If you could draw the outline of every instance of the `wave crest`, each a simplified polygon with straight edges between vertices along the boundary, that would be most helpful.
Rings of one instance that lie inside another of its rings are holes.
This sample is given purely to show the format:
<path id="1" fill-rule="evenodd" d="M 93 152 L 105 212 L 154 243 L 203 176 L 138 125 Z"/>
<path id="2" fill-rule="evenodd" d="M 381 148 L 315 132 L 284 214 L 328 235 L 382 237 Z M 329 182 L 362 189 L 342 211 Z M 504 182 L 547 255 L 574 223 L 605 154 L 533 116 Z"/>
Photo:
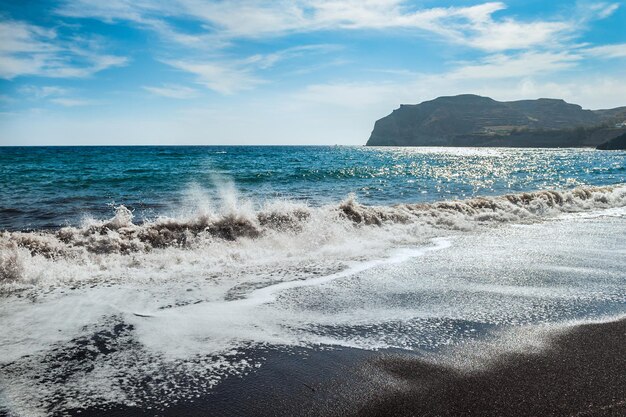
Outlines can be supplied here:
<path id="1" fill-rule="evenodd" d="M 346 217 L 354 222 L 369 225 L 381 225 L 387 222 L 406 223 L 417 221 L 425 221 L 429 224 L 464 229 L 468 222 L 509 221 L 516 221 L 566 212 L 574 212 L 626 206 L 626 186 L 617 187 L 591 187 L 579 188 L 567 191 L 555 191 L 551 190 L 513 194 L 496 197 L 479 197 L 466 200 L 413 204 L 403 204 L 386 207 L 367 206 L 359 204 L 353 197 L 339 204 L 339 208 Z"/>
<path id="2" fill-rule="evenodd" d="M 480 197 L 466 200 L 387 206 L 369 206 L 358 203 L 353 195 L 338 204 L 316 208 L 285 202 L 281 204 L 274 203 L 257 211 L 233 211 L 220 214 L 204 213 L 187 218 L 161 218 L 141 223 L 133 223 L 133 213 L 124 206 L 117 207 L 114 218 L 103 221 L 94 221 L 81 227 L 64 227 L 57 231 L 5 232 L 1 235 L 4 247 L 26 248 L 33 255 L 39 255 L 49 258 L 69 256 L 78 251 L 98 254 L 146 252 L 159 248 L 176 247 L 181 248 L 196 247 L 206 241 L 235 241 L 239 239 L 254 239 L 273 233 L 297 234 L 314 217 L 321 222 L 342 223 L 342 227 L 379 227 L 389 224 L 423 223 L 431 226 L 461 230 L 469 229 L 483 223 L 520 221 L 537 219 L 565 212 L 576 212 L 626 206 L 626 186 L 610 187 L 587 187 L 564 191 L 542 191 L 513 194 L 496 197 Z M 4 254 L 2 260 L 3 276 L 9 277 L 15 275 L 9 255 Z"/>

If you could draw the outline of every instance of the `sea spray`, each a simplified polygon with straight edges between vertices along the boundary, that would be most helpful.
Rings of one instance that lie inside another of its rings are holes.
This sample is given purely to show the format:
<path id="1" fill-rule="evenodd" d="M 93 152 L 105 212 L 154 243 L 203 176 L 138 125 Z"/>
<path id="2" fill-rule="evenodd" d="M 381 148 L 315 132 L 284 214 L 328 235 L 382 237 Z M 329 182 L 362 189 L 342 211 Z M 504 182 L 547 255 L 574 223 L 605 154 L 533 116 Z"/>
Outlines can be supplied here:
<path id="1" fill-rule="evenodd" d="M 499 197 L 480 197 L 466 200 L 386 206 L 369 206 L 358 203 L 353 194 L 339 204 L 313 208 L 303 204 L 277 200 L 267 202 L 258 210 L 252 209 L 252 203 L 245 200 L 241 204 L 234 189 L 225 192 L 224 204 L 217 210 L 209 211 L 198 208 L 193 216 L 185 215 L 177 218 L 161 217 L 141 223 L 133 223 L 133 213 L 123 205 L 115 207 L 115 216 L 109 220 L 99 221 L 91 220 L 78 227 L 64 227 L 57 231 L 3 232 L 2 239 L 28 249 L 35 255 L 54 257 L 77 248 L 82 248 L 91 253 L 130 253 L 168 247 L 197 247 L 207 240 L 218 239 L 233 241 L 243 238 L 258 238 L 275 232 L 298 233 L 314 218 L 319 222 L 338 223 L 354 227 L 417 223 L 427 224 L 445 228 L 462 230 L 482 223 L 530 220 L 540 220 L 544 217 L 567 213 L 626 206 L 626 186 L 609 187 L 587 187 L 564 191 L 542 191 L 507 195 Z"/>
<path id="2" fill-rule="evenodd" d="M 537 222 L 564 214 L 587 213 L 626 206 L 626 186 L 609 187 L 584 187 L 563 191 L 552 190 L 455 201 L 384 206 L 369 206 L 360 204 L 353 195 L 339 203 L 318 207 L 281 199 L 267 201 L 254 211 L 252 202 L 244 199 L 240 203 L 233 187 L 227 187 L 223 193 L 230 197 L 220 199 L 224 204 L 210 200 L 197 188 L 188 210 L 176 217 L 158 217 L 152 220 L 134 223 L 133 213 L 124 206 L 115 206 L 115 217 L 107 220 L 88 219 L 79 227 L 65 227 L 51 231 L 3 232 L 0 236 L 2 251 L 2 277 L 1 292 L 8 292 L 34 284 L 53 285 L 64 283 L 74 285 L 154 279 L 169 279 L 194 274 L 203 280 L 216 275 L 223 279 L 264 263 L 314 262 L 321 257 L 339 265 L 352 259 L 383 253 L 391 246 L 423 244 L 432 237 L 513 222 Z"/>

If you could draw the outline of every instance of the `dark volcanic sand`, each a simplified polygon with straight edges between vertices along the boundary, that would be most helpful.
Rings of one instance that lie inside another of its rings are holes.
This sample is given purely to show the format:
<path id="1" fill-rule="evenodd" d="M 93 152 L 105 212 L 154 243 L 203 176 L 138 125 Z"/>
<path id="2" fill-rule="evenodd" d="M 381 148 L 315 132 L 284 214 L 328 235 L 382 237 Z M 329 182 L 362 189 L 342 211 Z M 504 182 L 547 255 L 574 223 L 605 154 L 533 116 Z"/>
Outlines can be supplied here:
<path id="1" fill-rule="evenodd" d="M 389 378 L 408 382 L 409 387 L 404 391 L 383 390 L 375 395 L 354 414 L 360 416 L 484 416 L 626 416 L 626 320 L 608 323 L 581 325 L 556 338 L 550 348 L 541 355 L 508 354 L 500 357 L 488 371 L 464 375 L 453 370 L 415 360 L 389 357 L 377 360 L 377 367 L 388 374 Z"/>
<path id="2" fill-rule="evenodd" d="M 549 348 L 539 355 L 518 353 L 501 355 L 485 370 L 466 373 L 409 355 L 370 352 L 353 349 L 326 351 L 299 350 L 299 354 L 265 353 L 267 360 L 260 369 L 243 378 L 229 378 L 210 393 L 192 403 L 182 403 L 162 411 L 132 409 L 123 407 L 106 411 L 89 410 L 75 415 L 86 416 L 371 416 L 516 416 L 626 416 L 626 320 L 607 323 L 581 325 L 555 337 Z"/>

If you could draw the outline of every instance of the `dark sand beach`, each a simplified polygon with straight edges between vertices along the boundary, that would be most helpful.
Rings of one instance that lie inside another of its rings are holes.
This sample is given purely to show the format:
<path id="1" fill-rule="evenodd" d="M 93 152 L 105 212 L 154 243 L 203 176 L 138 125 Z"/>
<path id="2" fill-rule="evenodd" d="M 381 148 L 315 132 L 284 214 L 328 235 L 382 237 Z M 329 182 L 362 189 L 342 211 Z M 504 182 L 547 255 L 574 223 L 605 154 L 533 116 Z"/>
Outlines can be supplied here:
<path id="1" fill-rule="evenodd" d="M 563 334 L 557 336 L 546 351 L 538 356 L 521 353 L 503 355 L 486 371 L 465 374 L 448 369 L 405 358 L 382 358 L 377 361 L 379 369 L 388 375 L 388 379 L 407 382 L 407 389 L 401 391 L 383 390 L 375 395 L 354 414 L 360 416 L 579 416 L 626 416 L 626 320 L 607 323 L 580 325 Z"/>
<path id="2" fill-rule="evenodd" d="M 261 368 L 242 378 L 229 378 L 209 393 L 193 402 L 180 403 L 164 410 L 142 410 L 125 407 L 105 410 L 85 410 L 74 415 L 90 416 L 387 416 L 625 416 L 626 410 L 626 319 L 618 321 L 580 325 L 548 336 L 549 345 L 539 353 L 525 353 L 523 349 L 495 356 L 489 365 L 473 371 L 464 371 L 415 356 L 393 352 L 371 352 L 354 349 L 344 349 L 325 351 L 297 350 L 292 353 L 265 352 L 266 361 Z M 483 341 L 468 348 L 474 349 L 494 341 Z"/>

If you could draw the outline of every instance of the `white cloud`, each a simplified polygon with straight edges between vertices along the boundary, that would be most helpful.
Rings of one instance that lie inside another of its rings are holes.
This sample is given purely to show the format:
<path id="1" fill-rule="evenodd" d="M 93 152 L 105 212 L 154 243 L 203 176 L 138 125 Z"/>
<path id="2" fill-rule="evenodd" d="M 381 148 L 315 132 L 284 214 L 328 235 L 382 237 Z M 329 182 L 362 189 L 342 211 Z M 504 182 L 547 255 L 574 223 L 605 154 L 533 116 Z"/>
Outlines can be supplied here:
<path id="1" fill-rule="evenodd" d="M 517 100 L 521 98 L 538 98 L 542 97 L 555 98 L 561 98 L 568 102 L 578 104 L 587 109 L 595 109 L 621 107 L 625 105 L 624 98 L 626 94 L 626 85 L 621 77 L 615 74 L 608 74 L 603 76 L 593 75 L 581 75 L 561 79 L 557 78 L 543 79 L 539 77 L 534 78 L 530 77 L 510 83 L 486 83 L 476 89 L 479 93 L 503 100 Z"/>
<path id="2" fill-rule="evenodd" d="M 51 102 L 65 107 L 71 107 L 86 106 L 96 104 L 97 102 L 90 100 L 81 99 L 64 97 L 59 97 L 61 98 L 56 98 L 50 99 Z"/>
<path id="3" fill-rule="evenodd" d="M 494 19 L 493 14 L 506 8 L 503 2 L 489 2 L 467 7 L 442 7 L 415 9 L 405 0 L 329 0 L 322 1 L 304 0 L 294 2 L 282 1 L 238 1 L 199 3 L 193 0 L 179 0 L 183 12 L 195 18 L 209 23 L 217 32 L 219 36 L 231 39 L 244 38 L 255 38 L 327 30 L 391 30 L 396 29 L 415 30 L 419 33 L 434 33 L 449 41 L 485 50 L 494 51 L 523 48 L 542 44 L 559 36 L 564 32 L 573 30 L 573 23 L 568 21 L 544 21 L 520 22 L 513 19 Z"/>
<path id="4" fill-rule="evenodd" d="M 74 97 L 75 91 L 73 89 L 57 86 L 46 86 L 24 85 L 17 90 L 22 95 L 31 100 L 44 100 L 48 102 L 66 107 L 72 107 L 92 105 L 97 103 L 96 101 Z"/>
<path id="5" fill-rule="evenodd" d="M 86 77 L 108 68 L 127 64 L 127 58 L 123 57 L 97 53 L 91 48 L 83 47 L 84 40 L 64 41 L 58 38 L 57 33 L 51 29 L 45 29 L 25 22 L 0 20 L 0 78 L 11 79 L 25 75 L 31 75 L 58 78 L 77 78 Z"/>
<path id="6" fill-rule="evenodd" d="M 535 46 L 541 46 L 549 42 L 553 42 L 573 30 L 573 24 L 566 22 L 541 22 L 520 23 L 510 19 L 505 19 L 497 23 L 490 19 L 483 23 L 477 23 L 472 30 L 475 34 L 467 40 L 470 45 L 483 50 L 490 51 L 502 51 L 510 49 L 526 49 Z"/>
<path id="7" fill-rule="evenodd" d="M 602 19 L 606 18 L 610 16 L 620 7 L 620 3 L 612 3 L 600 2 L 598 3 L 593 3 L 587 6 L 588 9 L 599 18 Z"/>
<path id="8" fill-rule="evenodd" d="M 297 58 L 306 53 L 324 53 L 329 51 L 338 50 L 338 45 L 316 44 L 288 48 L 267 54 L 257 54 L 239 59 L 225 59 L 218 56 L 211 60 L 201 61 L 183 60 L 164 60 L 163 62 L 175 68 L 196 75 L 196 82 L 214 91 L 227 95 L 242 91 L 249 90 L 268 81 L 255 73 L 271 68 L 281 61 Z"/>
<path id="9" fill-rule="evenodd" d="M 583 49 L 583 54 L 594 56 L 600 58 L 622 58 L 626 57 L 626 43 L 621 44 L 617 44 L 605 45 Z"/>
<path id="10" fill-rule="evenodd" d="M 202 53 L 202 58 L 189 58 L 184 55 L 190 50 L 169 50 L 162 62 L 194 75 L 197 83 L 222 94 L 230 94 L 251 89 L 269 80 L 262 72 L 282 61 L 307 54 L 332 50 L 332 45 L 299 46 L 265 54 L 256 54 L 242 58 L 234 58 L 223 52 L 224 48 L 244 39 L 261 39 L 330 30 L 402 31 L 402 36 L 421 34 L 489 53 L 475 62 L 461 63 L 461 67 L 447 75 L 453 78 L 503 78 L 524 77 L 546 71 L 550 72 L 575 67 L 584 57 L 582 52 L 570 43 L 588 21 L 608 17 L 620 6 L 616 3 L 594 3 L 574 7 L 571 16 L 557 16 L 552 19 L 523 19 L 500 15 L 507 7 L 504 2 L 492 1 L 470 6 L 436 7 L 425 8 L 413 5 L 407 0 L 248 0 L 211 1 L 179 0 L 164 2 L 153 0 L 115 0 L 104 2 L 97 0 L 74 0 L 62 4 L 56 13 L 77 18 L 96 18 L 107 22 L 130 21 L 159 34 L 164 41 L 178 43 L 188 47 L 201 47 L 211 51 Z M 187 33 L 175 27 L 173 17 L 196 20 L 195 31 Z M 619 55 L 622 49 L 616 48 L 594 51 L 589 49 L 587 55 L 604 53 Z M 181 93 L 162 90 L 160 95 L 176 95 Z"/>
<path id="11" fill-rule="evenodd" d="M 340 50 L 343 48 L 339 45 L 327 44 L 312 44 L 310 45 L 302 45 L 288 48 L 271 53 L 265 54 L 256 54 L 242 60 L 242 63 L 254 66 L 260 69 L 267 69 L 273 67 L 279 62 L 300 57 L 307 54 L 316 53 L 326 53 Z"/>
<path id="12" fill-rule="evenodd" d="M 248 90 L 263 82 L 263 80 L 253 75 L 250 69 L 240 67 L 235 64 L 228 62 L 210 61 L 212 62 L 199 62 L 180 60 L 169 60 L 164 62 L 173 67 L 190 73 L 195 75 L 197 83 L 222 94 L 228 95 L 239 91 Z"/>
<path id="13" fill-rule="evenodd" d="M 401 84 L 392 82 L 384 83 L 377 83 L 367 82 L 363 83 L 349 82 L 342 83 L 336 82 L 337 83 L 315 84 L 307 86 L 300 91 L 295 93 L 293 99 L 297 101 L 330 105 L 348 108 L 362 108 L 374 105 L 383 102 L 387 102 L 391 103 L 408 97 L 412 88 L 411 84 L 402 86 Z"/>
<path id="14" fill-rule="evenodd" d="M 143 15 L 151 10 L 161 12 L 165 10 L 162 3 L 146 1 L 120 0 L 95 1 L 89 0 L 73 0 L 63 3 L 57 12 L 62 15 L 72 17 L 81 17 L 98 18 L 108 23 L 112 23 L 117 20 L 142 21 Z"/>
<path id="15" fill-rule="evenodd" d="M 208 45 L 213 48 L 228 44 L 233 39 L 269 37 L 326 30 L 367 30 L 402 29 L 415 30 L 421 33 L 434 33 L 449 41 L 489 51 L 499 51 L 524 48 L 557 41 L 565 34 L 570 33 L 576 29 L 576 22 L 566 19 L 558 21 L 539 21 L 523 22 L 512 18 L 494 19 L 493 14 L 506 8 L 503 2 L 489 2 L 472 6 L 441 7 L 416 9 L 405 0 L 243 0 L 215 1 L 179 0 L 171 2 L 143 1 L 136 2 L 117 0 L 106 2 L 95 0 L 74 0 L 65 4 L 56 11 L 64 16 L 97 18 L 109 22 L 119 20 L 132 21 L 159 32 L 164 39 L 177 41 L 190 46 Z M 204 24 L 207 30 L 200 33 L 181 33 L 168 24 L 167 19 L 173 15 L 194 19 Z M 595 12 L 599 18 L 606 17 L 609 9 L 614 10 L 613 6 L 607 6 Z"/>
<path id="16" fill-rule="evenodd" d="M 164 85 L 159 87 L 155 86 L 144 86 L 143 89 L 155 95 L 161 96 L 169 98 L 180 99 L 188 99 L 193 98 L 198 96 L 198 91 L 194 89 L 185 86 L 177 85 Z"/>
<path id="17" fill-rule="evenodd" d="M 529 76 L 529 75 L 550 73 L 574 67 L 582 60 L 582 56 L 567 52 L 524 52 L 519 54 L 509 55 L 499 54 L 491 55 L 479 60 L 475 63 L 467 63 L 447 74 L 447 78 L 460 79 L 483 79 L 516 78 Z"/>
<path id="18" fill-rule="evenodd" d="M 43 99 L 52 96 L 64 96 L 68 94 L 72 90 L 57 86 L 43 86 L 25 85 L 20 87 L 18 91 L 22 94 L 36 99 Z"/>

